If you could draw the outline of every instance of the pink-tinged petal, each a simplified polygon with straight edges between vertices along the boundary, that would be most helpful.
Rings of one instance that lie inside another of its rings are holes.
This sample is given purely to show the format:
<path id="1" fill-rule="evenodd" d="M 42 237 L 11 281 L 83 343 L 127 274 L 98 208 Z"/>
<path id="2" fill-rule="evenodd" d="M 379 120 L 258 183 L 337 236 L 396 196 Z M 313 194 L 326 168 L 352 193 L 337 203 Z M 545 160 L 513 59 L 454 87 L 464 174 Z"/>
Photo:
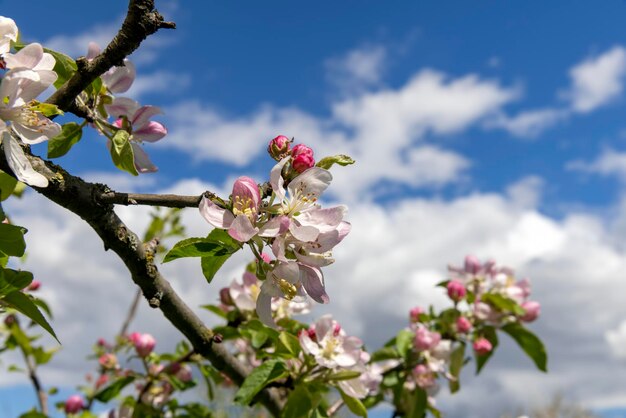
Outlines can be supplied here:
<path id="1" fill-rule="evenodd" d="M 235 180 L 233 187 L 232 194 L 234 201 L 239 200 L 242 202 L 246 202 L 249 200 L 252 204 L 252 208 L 256 211 L 258 208 L 261 200 L 260 191 L 258 185 L 253 178 L 242 176 Z"/>
<path id="2" fill-rule="evenodd" d="M 205 196 L 204 195 L 199 205 L 200 214 L 205 220 L 213 226 L 220 229 L 229 229 L 235 219 L 233 214 L 229 211 L 218 206 Z"/>
<path id="3" fill-rule="evenodd" d="M 317 208 L 306 211 L 298 215 L 296 218 L 301 225 L 316 227 L 320 232 L 327 232 L 336 228 L 342 221 L 347 211 L 347 207 L 343 205 L 324 209 Z"/>
<path id="4" fill-rule="evenodd" d="M 368 395 L 369 391 L 362 381 L 358 378 L 354 379 L 344 380 L 337 382 L 342 391 L 347 395 L 351 397 L 356 398 L 363 399 Z"/>
<path id="5" fill-rule="evenodd" d="M 130 88 L 136 77 L 136 70 L 134 64 L 125 58 L 124 62 L 124 66 L 118 67 L 114 67 L 101 76 L 104 83 L 112 93 L 124 93 Z"/>
<path id="6" fill-rule="evenodd" d="M 167 130 L 164 125 L 158 122 L 150 121 L 139 129 L 133 129 L 133 137 L 137 140 L 147 142 L 155 142 L 161 139 L 167 135 Z"/>
<path id="7" fill-rule="evenodd" d="M 133 150 L 134 162 L 136 168 L 139 173 L 147 173 L 154 172 L 158 171 L 158 167 L 153 164 L 148 155 L 138 143 L 131 142 L 131 146 Z"/>
<path id="8" fill-rule="evenodd" d="M 16 53 L 14 54 L 8 54 L 4 57 L 7 68 L 12 69 L 21 67 L 33 70 L 39 63 L 42 60 L 44 53 L 42 46 L 37 43 L 33 43 L 26 46 Z"/>
<path id="9" fill-rule="evenodd" d="M 134 127 L 140 128 L 144 125 L 148 123 L 151 118 L 156 115 L 163 113 L 161 109 L 157 106 L 145 105 L 138 108 L 136 112 L 132 115 L 131 121 Z"/>
<path id="10" fill-rule="evenodd" d="M 47 178 L 34 170 L 18 142 L 7 132 L 5 131 L 2 136 L 2 142 L 7 162 L 12 171 L 19 180 L 29 185 L 37 187 L 44 188 L 48 186 L 48 182 Z"/>
<path id="11" fill-rule="evenodd" d="M 277 260 L 283 262 L 287 262 L 288 260 L 285 255 L 285 241 L 284 237 L 279 236 L 277 237 L 276 237 L 272 243 L 272 251 Z"/>
<path id="12" fill-rule="evenodd" d="M 327 189 L 332 179 L 331 173 L 327 170 L 317 167 L 312 167 L 301 174 L 291 181 L 288 187 L 291 196 L 306 196 L 309 200 L 316 199 Z"/>
<path id="13" fill-rule="evenodd" d="M 259 236 L 264 237 L 275 237 L 284 234 L 289 228 L 291 222 L 289 218 L 281 215 L 272 219 L 266 223 L 261 227 L 259 232 Z"/>
<path id="14" fill-rule="evenodd" d="M 310 339 L 308 332 L 304 331 L 299 333 L 299 341 L 302 348 L 304 352 L 314 356 L 318 355 L 320 351 L 319 345 Z"/>
<path id="15" fill-rule="evenodd" d="M 86 57 L 89 61 L 90 60 L 94 59 L 97 55 L 99 55 L 101 51 L 101 49 L 97 43 L 93 42 L 89 42 L 88 47 L 88 51 Z"/>
<path id="16" fill-rule="evenodd" d="M 268 272 L 267 274 L 265 283 L 272 283 L 278 280 L 282 279 L 292 284 L 298 283 L 300 280 L 300 269 L 297 263 L 293 262 L 288 262 L 284 263 L 279 263 L 275 266 L 273 270 Z M 282 292 L 280 295 L 282 296 Z"/>
<path id="17" fill-rule="evenodd" d="M 238 215 L 234 220 L 228 230 L 228 234 L 237 241 L 244 242 L 248 241 L 258 233 L 258 229 L 254 227 L 247 216 L 243 215 Z"/>
<path id="18" fill-rule="evenodd" d="M 358 356 L 360 356 L 360 352 L 363 345 L 363 341 L 357 337 L 353 336 L 349 336 L 344 339 L 343 346 L 344 350 L 348 352 L 352 352 L 357 353 Z"/>
<path id="19" fill-rule="evenodd" d="M 330 314 L 326 314 L 319 318 L 315 323 L 315 332 L 317 341 L 321 341 L 328 335 L 326 334 L 332 333 L 335 327 L 335 322 Z"/>
<path id="20" fill-rule="evenodd" d="M 330 299 L 325 290 L 323 282 L 323 276 L 321 271 L 316 268 L 304 265 L 300 265 L 302 283 L 308 295 L 317 302 L 324 304 L 329 303 Z"/>
<path id="21" fill-rule="evenodd" d="M 286 157 L 276 164 L 272 169 L 270 173 L 270 184 L 275 194 L 279 201 L 285 200 L 286 195 L 284 187 L 284 181 L 282 177 L 282 170 L 285 165 L 289 160 L 289 157 Z"/>
<path id="22" fill-rule="evenodd" d="M 125 116 L 132 119 L 133 115 L 138 111 L 140 105 L 136 101 L 129 98 L 120 97 L 113 100 L 111 104 L 106 104 L 105 109 L 109 115 L 115 118 L 119 118 L 121 116 Z"/>
<path id="23" fill-rule="evenodd" d="M 277 328 L 277 327 L 272 316 L 271 306 L 271 302 L 272 296 L 268 294 L 261 291 L 257 299 L 256 304 L 256 311 L 258 316 L 262 323 L 269 327 L 273 328 Z"/>
<path id="24" fill-rule="evenodd" d="M 332 258 L 330 253 L 320 253 L 300 254 L 299 252 L 295 252 L 295 255 L 298 261 L 302 264 L 313 267 L 324 267 L 334 263 L 335 260 Z"/>
<path id="25" fill-rule="evenodd" d="M 310 226 L 300 226 L 293 222 L 292 222 L 289 229 L 294 238 L 302 242 L 311 242 L 316 240 L 320 232 L 314 227 Z"/>
<path id="26" fill-rule="evenodd" d="M 257 276 L 249 271 L 245 271 L 243 275 L 242 279 L 244 286 L 249 287 L 253 285 L 257 284 L 258 280 Z"/>

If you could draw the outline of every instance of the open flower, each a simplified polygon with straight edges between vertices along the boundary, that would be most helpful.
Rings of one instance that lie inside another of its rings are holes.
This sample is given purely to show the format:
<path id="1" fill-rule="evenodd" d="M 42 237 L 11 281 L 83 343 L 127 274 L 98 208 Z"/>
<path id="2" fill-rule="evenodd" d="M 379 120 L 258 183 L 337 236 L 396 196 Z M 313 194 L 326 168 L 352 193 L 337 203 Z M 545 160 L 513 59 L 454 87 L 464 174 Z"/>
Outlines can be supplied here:
<path id="1" fill-rule="evenodd" d="M 0 16 L 0 56 L 2 56 L 10 51 L 10 43 L 17 40 L 18 33 L 18 29 L 15 23 L 11 18 Z"/>
<path id="2" fill-rule="evenodd" d="M 158 170 L 140 145 L 143 142 L 155 142 L 163 138 L 167 133 L 165 126 L 158 122 L 149 120 L 154 116 L 162 113 L 161 108 L 154 106 L 141 106 L 134 100 L 127 98 L 115 98 L 111 104 L 105 105 L 107 112 L 117 118 L 114 124 L 118 128 L 127 130 L 130 134 L 130 142 L 133 150 L 135 166 L 140 173 L 153 172 Z"/>
<path id="3" fill-rule="evenodd" d="M 336 321 L 332 319 L 331 315 L 324 315 L 314 323 L 313 327 L 314 331 L 313 337 L 310 336 L 308 332 L 302 332 L 299 336 L 300 343 L 304 352 L 313 356 L 319 365 L 330 369 L 347 368 L 357 365 L 360 361 L 363 343 L 359 338 L 351 336 L 346 336 L 346 334 Z"/>
<path id="4" fill-rule="evenodd" d="M 200 212 L 204 219 L 216 228 L 228 230 L 229 235 L 233 238 L 241 242 L 246 242 L 259 233 L 259 229 L 255 226 L 261 199 L 259 187 L 254 180 L 248 177 L 239 177 L 235 182 L 233 186 L 232 197 L 232 211 L 219 207 L 206 196 L 202 198 L 199 206 Z"/>
<path id="5" fill-rule="evenodd" d="M 51 54 L 44 52 L 43 47 L 37 43 L 31 43 L 14 54 L 6 54 L 4 57 L 7 69 L 12 69 L 23 68 L 37 71 L 41 77 L 56 80 L 56 75 L 53 71 L 56 62 L 54 58 Z M 45 72 L 49 72 L 47 76 Z"/>

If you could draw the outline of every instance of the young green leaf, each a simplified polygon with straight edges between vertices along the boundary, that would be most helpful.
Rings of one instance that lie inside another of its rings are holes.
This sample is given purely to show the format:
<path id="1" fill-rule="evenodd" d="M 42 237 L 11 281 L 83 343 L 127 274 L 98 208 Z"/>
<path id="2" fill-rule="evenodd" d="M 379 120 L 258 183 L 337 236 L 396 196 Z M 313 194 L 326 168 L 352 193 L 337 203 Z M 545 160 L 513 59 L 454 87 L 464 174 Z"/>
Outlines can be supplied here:
<path id="1" fill-rule="evenodd" d="M 518 323 L 512 323 L 504 326 L 502 330 L 512 337 L 520 347 L 533 361 L 539 370 L 547 372 L 547 352 L 541 340 L 529 330 Z"/>
<path id="2" fill-rule="evenodd" d="M 135 380 L 135 376 L 127 376 L 115 381 L 95 394 L 94 398 L 104 403 L 108 402 L 117 396 L 122 390 L 125 387 L 131 383 Z"/>
<path id="3" fill-rule="evenodd" d="M 297 337 L 287 332 L 281 331 L 278 337 L 280 344 L 279 344 L 277 352 L 284 352 L 289 353 L 293 357 L 297 357 L 301 350 L 300 343 Z"/>
<path id="4" fill-rule="evenodd" d="M 341 390 L 339 390 L 343 401 L 352 413 L 360 417 L 368 417 L 367 410 L 360 400 L 356 398 L 351 397 L 346 394 Z"/>
<path id="5" fill-rule="evenodd" d="M 134 163 L 134 153 L 130 141 L 130 135 L 127 131 L 120 129 L 114 135 L 111 141 L 110 153 L 113 161 L 116 167 L 133 175 L 137 176 L 138 173 Z"/>
<path id="6" fill-rule="evenodd" d="M 7 294 L 12 292 L 21 290 L 28 286 L 33 280 L 33 274 L 27 271 L 18 271 L 11 269 L 0 269 L 0 297 Z"/>
<path id="7" fill-rule="evenodd" d="M 20 257 L 24 254 L 26 246 L 23 236 L 27 229 L 15 225 L 0 223 L 0 251 L 7 255 Z"/>
<path id="8" fill-rule="evenodd" d="M 179 258 L 192 257 L 207 257 L 222 256 L 231 254 L 235 251 L 230 247 L 225 247 L 223 243 L 217 242 L 208 238 L 189 238 L 178 242 L 174 246 L 164 257 L 163 264 Z"/>
<path id="9" fill-rule="evenodd" d="M 413 339 L 414 339 L 415 335 L 414 333 L 408 330 L 401 330 L 396 337 L 396 348 L 398 352 L 402 357 L 406 357 L 407 354 L 411 347 Z"/>
<path id="10" fill-rule="evenodd" d="M 450 363 L 449 370 L 450 374 L 454 379 L 449 381 L 450 392 L 453 393 L 457 392 L 460 388 L 459 378 L 460 372 L 464 362 L 465 344 L 461 342 L 452 352 L 450 356 Z"/>
<path id="11" fill-rule="evenodd" d="M 61 344 L 52 328 L 45 318 L 38 309 L 37 307 L 29 297 L 20 291 L 14 291 L 4 296 L 2 299 L 5 304 L 15 309 L 25 315 L 43 328 L 49 333 Z"/>
<path id="12" fill-rule="evenodd" d="M 62 132 L 48 141 L 48 145 L 47 154 L 48 158 L 57 158 L 66 154 L 71 148 L 74 145 L 82 138 L 82 126 L 74 122 L 63 124 L 62 128 Z"/>
<path id="13" fill-rule="evenodd" d="M 0 201 L 3 201 L 10 197 L 17 184 L 17 180 L 13 177 L 9 175 L 4 172 L 0 171 Z"/>
<path id="14" fill-rule="evenodd" d="M 306 385 L 297 385 L 295 389 L 290 393 L 281 416 L 287 418 L 308 418 L 313 410 L 315 410 L 321 399 L 319 393 L 315 392 L 311 393 Z"/>
<path id="15" fill-rule="evenodd" d="M 337 155 L 323 158 L 315 165 L 318 167 L 325 169 L 329 169 L 332 165 L 337 164 L 343 166 L 354 164 L 355 160 L 348 156 L 340 154 L 341 155 Z"/>
<path id="16" fill-rule="evenodd" d="M 244 381 L 235 396 L 235 402 L 241 405 L 248 405 L 256 395 L 258 393 L 266 386 L 270 383 L 285 377 L 289 374 L 284 364 L 279 359 L 272 359 L 265 362 L 253 370 Z"/>

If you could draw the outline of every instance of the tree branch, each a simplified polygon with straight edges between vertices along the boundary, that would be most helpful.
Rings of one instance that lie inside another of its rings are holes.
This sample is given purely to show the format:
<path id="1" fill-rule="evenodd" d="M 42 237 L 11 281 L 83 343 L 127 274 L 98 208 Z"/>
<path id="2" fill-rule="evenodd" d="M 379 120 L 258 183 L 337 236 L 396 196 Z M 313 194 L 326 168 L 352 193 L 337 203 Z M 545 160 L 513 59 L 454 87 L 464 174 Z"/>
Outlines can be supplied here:
<path id="1" fill-rule="evenodd" d="M 203 195 L 195 196 L 188 196 L 168 194 L 141 194 L 123 193 L 112 191 L 106 191 L 97 196 L 97 199 L 104 204 L 139 205 L 159 206 L 175 208 L 194 207 L 198 207 L 198 206 Z"/>
<path id="2" fill-rule="evenodd" d="M 76 60 L 77 70 L 71 78 L 52 95 L 48 98 L 47 103 L 55 104 L 62 109 L 67 111 L 79 109 L 79 104 L 73 106 L 76 97 L 94 80 L 112 67 L 123 65 L 123 60 L 139 47 L 142 41 L 152 34 L 163 28 L 170 29 L 176 28 L 174 22 L 166 22 L 161 14 L 155 10 L 154 0 L 130 0 L 126 17 L 119 31 L 102 53 L 90 61 L 83 57 Z"/>
<path id="3" fill-rule="evenodd" d="M 132 279 L 140 288 L 151 307 L 160 309 L 164 315 L 190 342 L 196 352 L 211 361 L 214 367 L 224 373 L 239 386 L 251 371 L 229 353 L 224 346 L 214 343 L 212 330 L 206 327 L 197 315 L 192 311 L 172 288 L 169 283 L 159 272 L 151 254 L 133 231 L 129 229 L 115 213 L 111 204 L 103 204 L 96 199 L 106 191 L 106 185 L 87 183 L 80 178 L 72 175 L 59 166 L 32 155 L 29 150 L 25 151 L 34 169 L 45 176 L 50 181 L 47 188 L 32 188 L 54 202 L 79 216 L 90 225 L 103 241 L 106 250 L 110 249 L 118 255 L 129 271 Z M 273 415 L 279 416 L 283 402 L 276 389 L 266 389 L 261 394 L 261 402 Z M 8 173 L 12 173 L 4 157 L 4 153 L 0 153 L 0 169 Z"/>

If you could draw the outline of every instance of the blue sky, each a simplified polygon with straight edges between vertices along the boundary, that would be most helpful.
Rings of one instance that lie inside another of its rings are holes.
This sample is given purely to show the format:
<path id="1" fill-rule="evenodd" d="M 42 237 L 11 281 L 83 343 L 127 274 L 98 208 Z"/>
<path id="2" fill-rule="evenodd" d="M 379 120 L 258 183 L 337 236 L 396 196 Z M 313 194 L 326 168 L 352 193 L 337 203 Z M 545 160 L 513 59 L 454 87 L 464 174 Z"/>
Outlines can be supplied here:
<path id="1" fill-rule="evenodd" d="M 386 329 L 403 327 L 407 311 L 416 304 L 444 305 L 444 298 L 432 285 L 444 278 L 447 263 L 460 263 L 465 253 L 498 260 L 533 280 L 536 298 L 543 304 L 543 318 L 532 328 L 545 339 L 551 355 L 551 374 L 541 375 L 513 348 L 496 356 L 492 369 L 476 380 L 470 378 L 460 395 L 441 394 L 440 407 L 451 416 L 494 416 L 508 407 L 540 405 L 556 392 L 596 410 L 626 406 L 626 349 L 625 258 L 626 208 L 626 135 L 624 87 L 626 80 L 625 1 L 581 1 L 471 2 L 273 2 L 157 1 L 157 7 L 179 26 L 175 31 L 161 31 L 131 58 L 138 67 L 138 78 L 129 94 L 142 103 L 162 106 L 169 136 L 145 148 L 161 171 L 135 179 L 114 171 L 102 138 L 91 132 L 59 163 L 91 180 L 109 183 L 118 190 L 196 194 L 208 189 L 226 194 L 234 177 L 247 174 L 263 182 L 272 163 L 263 153 L 267 140 L 281 133 L 313 146 L 318 156 L 347 152 L 357 158 L 357 165 L 337 171 L 327 200 L 348 203 L 354 230 L 336 254 L 337 263 L 328 269 L 327 280 L 332 303 L 317 312 L 330 312 L 372 346 L 386 340 Z M 51 281 L 43 290 L 57 312 L 57 327 L 67 329 L 65 350 L 46 377 L 68 383 L 77 380 L 90 365 L 73 361 L 102 333 L 115 332 L 124 310 L 111 308 L 132 297 L 122 268 L 112 255 L 102 255 L 97 238 L 70 216 L 32 194 L 6 207 L 17 220 L 30 227 L 28 268 Z M 83 55 L 90 40 L 106 45 L 121 21 L 126 2 L 108 1 L 105 9 L 85 11 L 84 3 L 70 0 L 44 13 L 33 13 L 32 3 L 0 1 L 0 13 L 16 20 L 25 41 L 35 41 L 73 56 Z M 197 266 L 183 263 L 162 268 L 194 307 L 215 298 L 218 287 L 207 289 L 198 276 Z M 141 311 L 137 324 L 165 339 L 176 337 L 166 324 L 156 325 L 151 311 Z M 120 214 L 139 231 L 146 224 L 147 209 L 121 208 Z M 203 235 L 209 228 L 190 210 L 184 216 L 191 235 Z M 244 257 L 228 262 L 217 284 L 226 283 L 239 273 Z M 81 330 L 80 317 L 98 323 L 94 330 Z M 61 260 L 83 266 L 80 275 Z M 72 285 L 73 295 L 59 290 Z M 78 301 L 90 298 L 89 309 Z M 50 236 L 58 237 L 51 252 Z M 110 284 L 104 292 L 97 283 Z"/>

